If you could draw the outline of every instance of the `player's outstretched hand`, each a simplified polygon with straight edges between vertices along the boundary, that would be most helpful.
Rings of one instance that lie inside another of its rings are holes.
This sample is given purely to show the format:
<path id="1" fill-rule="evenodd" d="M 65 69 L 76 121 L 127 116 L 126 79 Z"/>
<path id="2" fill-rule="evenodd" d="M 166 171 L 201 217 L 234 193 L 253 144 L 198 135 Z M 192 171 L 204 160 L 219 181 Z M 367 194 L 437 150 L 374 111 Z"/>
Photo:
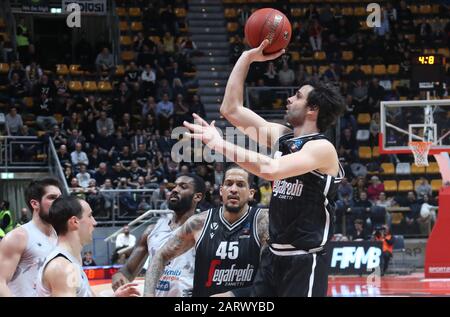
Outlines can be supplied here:
<path id="1" fill-rule="evenodd" d="M 273 60 L 279 57 L 285 53 L 285 49 L 283 49 L 277 52 L 270 54 L 266 55 L 265 56 L 263 52 L 265 48 L 269 45 L 269 40 L 265 39 L 260 45 L 259 47 L 251 49 L 243 53 L 250 59 L 250 62 L 262 62 L 270 60 Z"/>
<path id="2" fill-rule="evenodd" d="M 194 133 L 185 133 L 185 135 L 191 138 L 198 139 L 200 140 L 209 147 L 213 149 L 221 143 L 224 140 L 215 126 L 215 121 L 212 121 L 210 125 L 203 119 L 195 113 L 193 115 L 195 124 L 190 123 L 186 121 L 183 122 L 184 126 Z"/>
<path id="3" fill-rule="evenodd" d="M 114 296 L 117 297 L 140 297 L 141 295 L 137 287 L 139 285 L 136 283 L 129 283 L 119 287 L 114 293 Z"/>

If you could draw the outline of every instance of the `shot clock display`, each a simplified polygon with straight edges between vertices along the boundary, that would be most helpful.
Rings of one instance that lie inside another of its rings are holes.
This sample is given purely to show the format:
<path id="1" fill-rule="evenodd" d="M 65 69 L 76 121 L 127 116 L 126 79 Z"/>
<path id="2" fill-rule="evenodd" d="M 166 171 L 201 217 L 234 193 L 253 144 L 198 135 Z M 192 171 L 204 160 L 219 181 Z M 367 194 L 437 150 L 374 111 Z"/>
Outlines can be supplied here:
<path id="1" fill-rule="evenodd" d="M 413 64 L 418 65 L 443 65 L 444 63 L 444 57 L 440 55 L 431 54 L 433 55 L 418 55 L 414 57 L 414 61 Z"/>
<path id="2" fill-rule="evenodd" d="M 121 266 L 96 266 L 94 267 L 83 267 L 84 270 L 89 280 L 94 280 L 111 279 L 114 274 L 118 271 Z"/>
<path id="3" fill-rule="evenodd" d="M 444 56 L 436 54 L 421 54 L 413 56 L 412 61 L 411 74 L 411 78 L 413 85 L 420 89 L 427 90 L 433 90 L 441 88 L 442 84 L 445 79 L 445 65 L 446 61 Z"/>

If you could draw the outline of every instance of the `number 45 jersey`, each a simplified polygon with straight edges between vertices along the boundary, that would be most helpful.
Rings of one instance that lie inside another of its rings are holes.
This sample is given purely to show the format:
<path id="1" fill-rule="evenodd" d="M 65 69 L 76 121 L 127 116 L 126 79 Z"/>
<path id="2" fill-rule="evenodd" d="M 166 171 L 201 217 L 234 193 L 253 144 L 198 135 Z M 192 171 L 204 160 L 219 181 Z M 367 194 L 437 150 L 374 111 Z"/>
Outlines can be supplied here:
<path id="1" fill-rule="evenodd" d="M 223 207 L 208 209 L 208 214 L 199 239 L 196 244 L 196 251 L 193 296 L 200 297 L 205 297 L 239 288 L 251 286 L 258 268 L 260 256 L 260 243 L 257 231 L 257 224 L 256 220 L 261 208 L 249 207 L 244 215 L 231 225 L 224 217 Z"/>

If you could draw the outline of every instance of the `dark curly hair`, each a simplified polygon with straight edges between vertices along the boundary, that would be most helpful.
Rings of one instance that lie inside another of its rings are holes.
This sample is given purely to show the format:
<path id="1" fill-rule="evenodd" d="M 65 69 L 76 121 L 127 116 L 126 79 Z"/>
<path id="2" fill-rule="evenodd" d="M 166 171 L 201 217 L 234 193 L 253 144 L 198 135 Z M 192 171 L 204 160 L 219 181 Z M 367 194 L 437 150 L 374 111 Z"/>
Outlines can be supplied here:
<path id="1" fill-rule="evenodd" d="M 305 82 L 302 86 L 309 85 L 315 88 L 309 92 L 307 99 L 307 105 L 313 109 L 319 108 L 319 112 L 317 120 L 317 126 L 320 132 L 325 132 L 330 126 L 334 124 L 339 116 L 344 112 L 346 107 L 344 99 L 340 93 L 338 87 L 330 83 L 325 83 L 317 81 Z"/>

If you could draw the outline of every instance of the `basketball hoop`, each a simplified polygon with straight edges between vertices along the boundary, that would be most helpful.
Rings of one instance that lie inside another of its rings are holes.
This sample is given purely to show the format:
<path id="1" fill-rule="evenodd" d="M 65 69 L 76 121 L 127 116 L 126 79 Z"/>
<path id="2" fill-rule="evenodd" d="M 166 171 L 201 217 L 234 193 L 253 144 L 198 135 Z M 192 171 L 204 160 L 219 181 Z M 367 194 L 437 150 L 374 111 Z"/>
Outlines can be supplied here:
<path id="1" fill-rule="evenodd" d="M 428 163 L 428 154 L 432 144 L 432 142 L 417 141 L 413 141 L 408 143 L 409 146 L 411 150 L 414 155 L 415 163 L 415 165 L 421 167 L 430 165 Z"/>

